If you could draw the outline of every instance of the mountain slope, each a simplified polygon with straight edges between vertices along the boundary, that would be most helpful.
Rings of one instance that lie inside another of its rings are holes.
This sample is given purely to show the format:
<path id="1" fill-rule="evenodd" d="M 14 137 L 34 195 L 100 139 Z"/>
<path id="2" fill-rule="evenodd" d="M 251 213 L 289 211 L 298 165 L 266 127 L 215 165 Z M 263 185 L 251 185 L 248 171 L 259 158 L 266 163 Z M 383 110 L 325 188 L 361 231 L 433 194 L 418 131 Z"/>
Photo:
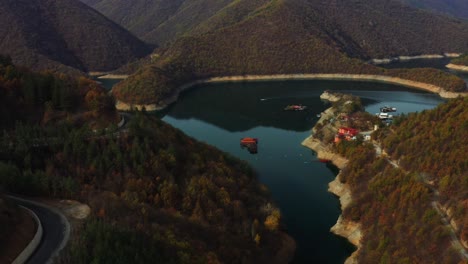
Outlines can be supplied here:
<path id="1" fill-rule="evenodd" d="M 378 68 L 351 57 L 366 59 L 373 57 L 385 57 L 423 53 L 441 53 L 445 51 L 460 52 L 468 50 L 468 25 L 455 20 L 446 22 L 443 17 L 433 16 L 428 13 L 407 7 L 397 2 L 381 0 L 369 2 L 365 4 L 361 1 L 348 2 L 343 0 L 323 3 L 318 0 L 303 1 L 299 0 L 283 1 L 271 1 L 252 12 L 246 12 L 230 26 L 224 26 L 217 30 L 195 36 L 181 38 L 165 51 L 155 55 L 155 65 L 144 69 L 120 84 L 113 91 L 118 99 L 125 102 L 138 103 L 157 102 L 173 95 L 176 87 L 188 81 L 215 76 L 254 74 L 323 73 L 358 73 L 394 75 L 398 73 Z M 435 72 L 426 71 L 422 76 L 414 73 L 405 75 L 413 80 L 425 81 Z M 458 90 L 463 90 L 465 85 L 461 80 L 456 80 Z M 401 28 L 404 23 L 409 24 L 409 28 Z M 431 77 L 436 82 L 444 83 L 443 79 L 435 80 Z M 439 24 L 432 27 L 434 21 Z M 447 43 L 446 39 L 453 40 Z"/>
<path id="2" fill-rule="evenodd" d="M 350 1 L 341 0 L 335 1 L 310 0 L 308 1 L 296 1 L 303 4 L 295 6 L 302 8 L 296 12 L 303 11 L 302 15 L 307 17 L 335 42 L 345 49 L 347 47 L 353 47 L 347 51 L 348 55 L 357 55 L 364 58 L 374 58 L 389 57 L 399 55 L 408 55 L 449 52 L 460 52 L 468 48 L 468 23 L 463 23 L 457 20 L 433 14 L 403 5 L 398 1 L 377 0 L 371 1 L 360 1 L 356 0 Z"/>
<path id="3" fill-rule="evenodd" d="M 468 19 L 468 1 L 464 0 L 442 0 L 444 1 L 438 0 L 404 0 L 402 1 L 412 6 L 437 12 L 442 13 L 456 17 L 464 19 Z"/>
<path id="4" fill-rule="evenodd" d="M 186 1 L 181 0 L 173 1 L 158 1 L 138 0 L 131 3 L 123 0 L 116 1 L 108 0 L 82 0 L 123 26 L 141 38 L 149 42 L 165 45 L 182 36 L 189 36 L 207 32 L 237 23 L 247 16 L 255 15 L 259 12 L 258 8 L 265 4 L 275 2 L 281 2 L 298 7 L 293 15 L 298 19 L 302 19 L 304 23 L 317 28 L 319 32 L 325 34 L 332 43 L 337 43 L 351 55 L 369 58 L 377 58 L 401 55 L 408 55 L 430 53 L 453 52 L 467 46 L 466 42 L 459 34 L 460 30 L 464 30 L 463 36 L 467 35 L 466 24 L 461 25 L 459 21 L 411 7 L 397 0 L 386 1 L 382 0 L 349 1 L 339 0 L 332 1 L 314 0 L 256 1 L 214 1 L 208 0 Z"/>
<path id="5" fill-rule="evenodd" d="M 230 0 L 176 0 L 172 1 L 158 0 L 154 1 L 148 0 L 137 0 L 133 1 L 121 0 L 81 0 L 85 3 L 99 11 L 117 23 L 118 23 L 142 39 L 153 44 L 163 45 L 188 32 L 199 24 L 208 19 L 232 1 Z"/>
<path id="6" fill-rule="evenodd" d="M 191 138 L 153 116 L 136 113 L 129 121 L 127 129 L 97 136 L 84 126 L 55 126 L 50 129 L 24 125 L 9 133 L 4 132 L 0 140 L 0 183 L 7 191 L 53 198 L 71 198 L 87 203 L 91 209 L 91 215 L 80 228 L 80 233 L 61 254 L 65 263 L 272 263 L 289 263 L 294 253 L 294 241 L 281 231 L 281 213 L 273 204 L 266 187 L 260 184 L 253 170 L 245 163 L 208 145 Z M 30 142 L 42 141 L 59 136 L 62 144 L 39 150 L 30 146 Z"/>
<path id="7" fill-rule="evenodd" d="M 0 23 L 7 26 L 0 27 L 0 49 L 2 53 L 10 55 L 17 64 L 29 66 L 40 69 L 51 68 L 60 70 L 74 68 L 84 71 L 102 71 L 114 69 L 130 61 L 143 56 L 149 52 L 147 46 L 124 29 L 107 19 L 99 13 L 78 1 L 70 0 L 2 0 L 0 7 Z"/>
<path id="8" fill-rule="evenodd" d="M 2 201 L 3 191 L 47 198 L 70 199 L 79 200 L 89 205 L 92 213 L 85 223 L 80 224 L 79 238 L 70 239 L 69 246 L 60 253 L 59 263 L 240 263 L 289 263 L 294 254 L 295 241 L 282 231 L 280 210 L 275 207 L 266 187 L 260 183 L 253 169 L 246 163 L 213 147 L 189 137 L 179 130 L 165 123 L 155 116 L 139 112 L 125 116 L 125 128 L 118 129 L 119 119 L 110 95 L 95 82 L 82 77 L 75 78 L 62 74 L 39 73 L 16 67 L 8 58 L 0 56 L 0 154 L 0 242 L 4 243 L 12 235 L 21 236 L 14 227 L 19 225 L 15 212 Z M 0 254 L 0 263 L 12 263 L 9 259 L 2 261 L 6 254 Z M 2 245 L 0 253 L 8 249 Z"/>
<path id="9" fill-rule="evenodd" d="M 345 206 L 338 225 L 333 228 L 338 234 L 351 237 L 349 232 L 345 231 L 350 226 L 359 226 L 360 234 L 358 249 L 348 261 L 359 263 L 466 263 L 466 254 L 457 240 L 468 245 L 468 175 L 466 159 L 467 144 L 466 129 L 468 125 L 468 97 L 459 98 L 449 100 L 433 109 L 419 113 L 401 114 L 391 125 L 380 128 L 371 135 L 375 143 L 359 141 L 343 141 L 337 144 L 331 144 L 328 150 L 348 159 L 346 166 L 342 169 L 334 184 L 334 190 L 343 193 L 341 189 L 349 189 L 353 201 Z M 333 126 L 352 125 L 346 124 L 316 125 L 314 137 L 327 145 L 327 139 L 321 135 Z M 377 145 L 381 145 L 384 151 L 377 151 Z"/>

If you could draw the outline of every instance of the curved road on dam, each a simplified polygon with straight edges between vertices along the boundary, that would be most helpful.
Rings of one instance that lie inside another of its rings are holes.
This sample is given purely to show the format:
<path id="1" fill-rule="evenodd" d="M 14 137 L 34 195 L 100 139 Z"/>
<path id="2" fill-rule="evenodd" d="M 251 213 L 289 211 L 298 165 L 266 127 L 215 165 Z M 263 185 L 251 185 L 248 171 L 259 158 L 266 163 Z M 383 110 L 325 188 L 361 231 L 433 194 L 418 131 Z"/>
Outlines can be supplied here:
<path id="1" fill-rule="evenodd" d="M 68 240 L 70 232 L 70 227 L 68 222 L 65 217 L 55 209 L 43 204 L 14 196 L 6 196 L 10 199 L 15 201 L 19 205 L 21 205 L 33 211 L 38 217 L 40 219 L 43 230 L 43 236 L 38 247 L 26 263 L 31 264 L 35 264 L 50 263 L 52 258 L 65 246 Z"/>

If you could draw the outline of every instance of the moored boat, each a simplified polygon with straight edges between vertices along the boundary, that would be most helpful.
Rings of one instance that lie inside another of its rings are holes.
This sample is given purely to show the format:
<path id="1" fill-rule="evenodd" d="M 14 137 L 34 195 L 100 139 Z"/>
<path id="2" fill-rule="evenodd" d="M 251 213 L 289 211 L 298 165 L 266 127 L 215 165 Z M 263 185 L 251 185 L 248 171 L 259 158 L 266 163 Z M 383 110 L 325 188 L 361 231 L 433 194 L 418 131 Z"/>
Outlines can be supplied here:
<path id="1" fill-rule="evenodd" d="M 285 107 L 284 110 L 291 111 L 302 111 L 306 109 L 308 107 L 301 105 L 289 105 Z"/>
<path id="2" fill-rule="evenodd" d="M 258 139 L 257 138 L 245 137 L 246 138 L 242 138 L 240 142 L 242 144 L 256 144 L 258 143 Z"/>
<path id="3" fill-rule="evenodd" d="M 379 113 L 376 113 L 376 117 L 377 115 L 380 119 L 385 120 L 389 119 L 393 119 L 393 115 L 383 112 Z"/>
<path id="4" fill-rule="evenodd" d="M 397 108 L 388 106 L 384 106 L 380 108 L 380 112 L 385 113 L 392 112 L 396 112 L 397 110 Z"/>
<path id="5" fill-rule="evenodd" d="M 257 143 L 258 145 L 258 140 L 257 138 L 245 137 L 240 140 L 240 144 L 241 148 L 247 148 L 250 153 L 253 154 L 257 154 L 258 152 L 258 148 Z"/>

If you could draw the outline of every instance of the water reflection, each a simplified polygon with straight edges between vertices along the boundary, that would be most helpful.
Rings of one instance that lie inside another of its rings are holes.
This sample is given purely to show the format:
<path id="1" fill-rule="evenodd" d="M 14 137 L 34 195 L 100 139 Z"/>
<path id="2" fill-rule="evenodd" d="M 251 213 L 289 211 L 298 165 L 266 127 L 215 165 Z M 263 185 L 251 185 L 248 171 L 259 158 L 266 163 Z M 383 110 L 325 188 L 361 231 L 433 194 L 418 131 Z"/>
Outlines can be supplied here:
<path id="1" fill-rule="evenodd" d="M 210 84 L 197 87 L 180 96 L 184 104 L 176 103 L 163 113 L 168 114 L 173 118 L 182 120 L 193 119 L 201 120 L 231 132 L 245 131 L 258 126 L 271 127 L 300 132 L 308 131 L 319 118 L 319 114 L 329 106 L 318 97 L 325 90 L 332 90 L 345 93 L 349 93 L 359 96 L 367 107 L 369 112 L 374 113 L 382 106 L 384 101 L 389 104 L 398 108 L 400 112 L 409 112 L 432 108 L 440 102 L 440 96 L 389 84 L 364 82 L 328 81 L 288 81 L 286 82 L 265 82 Z M 286 105 L 303 105 L 308 107 L 302 111 L 284 111 Z"/>
<path id="2" fill-rule="evenodd" d="M 258 152 L 258 138 L 245 137 L 240 140 L 240 145 L 242 149 L 246 148 L 249 152 L 251 154 L 257 154 Z"/>
<path id="3" fill-rule="evenodd" d="M 356 249 L 344 239 L 333 235 L 329 231 L 336 221 L 340 213 L 339 200 L 327 191 L 329 182 L 336 176 L 336 168 L 327 163 L 320 163 L 315 153 L 299 145 L 309 134 L 318 119 L 317 115 L 329 106 L 318 97 L 325 90 L 333 90 L 360 95 L 368 111 L 375 114 L 382 105 L 391 105 L 398 108 L 398 112 L 413 112 L 434 107 L 442 101 L 437 95 L 425 93 L 393 85 L 377 83 L 322 81 L 289 81 L 287 82 L 239 83 L 208 85 L 193 89 L 183 95 L 177 103 L 165 111 L 164 121 L 180 129 L 190 136 L 205 142 L 248 162 L 258 172 L 259 180 L 268 186 L 273 198 L 281 209 L 283 219 L 289 233 L 297 241 L 297 249 L 294 263 L 342 263 Z M 254 156 L 248 152 L 248 148 L 239 147 L 239 140 L 247 136 L 255 136 L 262 148 Z M 303 111 L 284 111 L 284 107 L 291 104 L 307 105 L 307 109 Z"/>

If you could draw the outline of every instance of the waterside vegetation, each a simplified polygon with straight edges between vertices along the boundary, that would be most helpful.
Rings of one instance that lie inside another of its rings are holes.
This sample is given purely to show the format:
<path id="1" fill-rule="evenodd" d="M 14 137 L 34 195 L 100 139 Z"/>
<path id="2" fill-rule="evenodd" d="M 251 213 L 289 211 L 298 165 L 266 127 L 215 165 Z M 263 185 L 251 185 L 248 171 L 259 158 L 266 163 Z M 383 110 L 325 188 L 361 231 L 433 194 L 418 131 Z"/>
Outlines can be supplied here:
<path id="1" fill-rule="evenodd" d="M 467 66 L 468 66 L 468 53 L 466 53 L 459 57 L 452 60 L 451 59 L 451 63 L 458 65 Z"/>
<path id="2" fill-rule="evenodd" d="M 340 33 L 346 32 L 357 38 L 363 33 L 357 33 L 362 27 L 357 25 L 360 20 L 353 15 L 339 17 L 353 17 L 355 23 L 347 23 L 336 17 L 344 32 L 331 32 L 333 23 L 326 18 L 331 24 L 309 18 L 321 14 L 314 8 L 319 8 L 322 12 L 329 13 L 328 4 L 314 6 L 307 1 L 270 1 L 257 10 L 232 24 L 203 34 L 178 38 L 169 48 L 157 50 L 152 56 L 151 65 L 142 68 L 112 89 L 117 100 L 130 104 L 155 104 L 163 107 L 179 93 L 180 87 L 194 81 L 215 77 L 259 75 L 326 73 L 383 75 L 427 83 L 443 87 L 446 91 L 466 92 L 466 84 L 459 78 L 439 70 L 429 69 L 394 70 L 381 68 L 367 64 L 361 60 L 379 56 L 390 57 L 398 54 L 398 50 L 391 52 L 385 49 L 388 43 L 394 43 L 396 38 L 408 43 L 405 36 L 394 33 L 385 44 L 380 43 L 381 39 L 371 41 L 376 45 L 365 45 L 361 47 L 349 39 L 343 37 Z M 432 51 L 414 48 L 422 53 L 431 53 L 443 52 L 443 49 L 433 47 Z M 465 42 L 458 42 L 456 49 L 462 52 L 468 49 Z M 457 26 L 468 38 L 468 26 L 463 23 Z M 417 16 L 423 15 L 415 10 L 404 10 Z M 376 35 L 369 33 L 366 38 Z M 397 8 L 390 4 L 390 8 Z"/>
<path id="3" fill-rule="evenodd" d="M 114 105 L 107 93 L 93 81 L 82 79 L 73 79 L 46 73 L 36 73 L 15 67 L 9 58 L 3 57 L 0 69 L 0 88 L 9 107 L 2 114 L 7 118 L 10 113 L 10 122 L 3 123 L 3 131 L 0 141 L 0 186 L 9 192 L 41 197 L 78 200 L 89 205 L 92 211 L 90 218 L 79 228 L 80 235 L 68 245 L 60 260 L 64 263 L 81 263 L 129 261 L 135 263 L 146 263 L 156 261 L 167 263 L 236 263 L 240 260 L 245 263 L 289 262 L 294 255 L 295 241 L 282 231 L 281 214 L 272 201 L 266 187 L 258 182 L 255 172 L 245 163 L 208 145 L 198 142 L 158 119 L 140 112 L 135 114 L 125 128 L 118 128 Z M 22 115 L 11 115 L 12 109 L 21 109 L 24 105 L 30 108 Z M 109 119 L 98 120 L 105 112 Z M 32 112 L 36 112 L 35 118 L 29 118 Z"/>
<path id="4" fill-rule="evenodd" d="M 50 72 L 34 72 L 28 69 L 14 65 L 10 57 L 0 55 L 0 117 L 2 120 L 0 128 L 8 130 L 14 127 L 17 122 L 46 125 L 55 123 L 61 120 L 66 120 L 77 125 L 87 124 L 94 128 L 101 128 L 115 122 L 118 118 L 115 111 L 113 98 L 106 93 L 105 89 L 93 81 L 82 77 L 73 77 L 62 74 L 57 74 Z"/>
<path id="5" fill-rule="evenodd" d="M 441 105 L 435 109 L 400 117 L 391 126 L 381 128 L 373 136 L 374 142 L 345 141 L 327 144 L 328 151 L 337 153 L 348 160 L 338 177 L 340 183 L 351 191 L 351 202 L 343 211 L 344 222 L 358 222 L 363 234 L 358 251 L 352 258 L 362 263 L 396 262 L 401 263 L 454 263 L 463 262 L 464 258 L 459 251 L 463 246 L 455 246 L 451 233 L 455 232 L 457 239 L 466 245 L 467 220 L 466 203 L 467 196 L 466 187 L 468 178 L 464 157 L 466 138 L 462 134 L 467 130 L 463 126 L 468 115 L 466 110 L 468 99 L 459 97 Z M 324 125 L 316 125 L 314 136 L 323 134 Z M 452 225 L 445 225 L 442 219 L 447 219 Z M 383 147 L 383 151 L 377 150 L 380 143 Z"/>

